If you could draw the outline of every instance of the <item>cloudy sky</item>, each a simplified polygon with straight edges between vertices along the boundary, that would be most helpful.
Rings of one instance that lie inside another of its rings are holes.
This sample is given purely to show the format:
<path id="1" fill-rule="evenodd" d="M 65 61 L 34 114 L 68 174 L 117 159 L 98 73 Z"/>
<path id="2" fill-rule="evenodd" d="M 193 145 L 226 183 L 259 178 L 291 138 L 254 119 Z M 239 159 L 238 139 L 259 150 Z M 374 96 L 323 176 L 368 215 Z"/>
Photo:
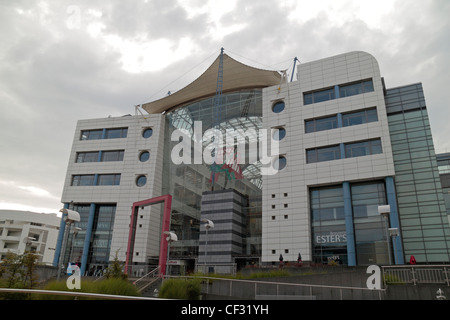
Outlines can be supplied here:
<path id="1" fill-rule="evenodd" d="M 170 91 L 178 90 L 193 80 L 209 66 L 223 47 L 226 53 L 244 63 L 266 69 L 291 69 L 295 56 L 303 63 L 354 50 L 366 51 L 376 56 L 388 88 L 418 82 L 423 82 L 436 152 L 450 152 L 450 109 L 448 103 L 450 99 L 450 47 L 450 0 L 357 0 L 277 0 L 187 0 L 110 1 L 64 0 L 53 1 L 15 0 L 0 0 L 0 147 L 0 209 L 12 209 L 42 212 L 57 212 L 62 206 L 60 200 L 72 141 L 77 120 L 136 113 L 133 106 L 160 98 Z"/>

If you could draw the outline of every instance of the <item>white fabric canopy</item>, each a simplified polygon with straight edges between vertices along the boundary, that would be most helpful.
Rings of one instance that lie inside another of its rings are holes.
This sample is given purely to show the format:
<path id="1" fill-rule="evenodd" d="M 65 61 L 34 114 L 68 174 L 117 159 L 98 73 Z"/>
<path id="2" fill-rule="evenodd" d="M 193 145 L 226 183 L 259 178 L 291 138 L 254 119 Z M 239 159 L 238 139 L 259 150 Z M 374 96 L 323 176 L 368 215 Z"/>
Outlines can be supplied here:
<path id="1" fill-rule="evenodd" d="M 192 102 L 216 95 L 217 80 L 219 67 L 220 55 L 209 68 L 199 77 L 187 86 L 171 95 L 155 101 L 143 104 L 142 108 L 151 114 L 162 113 L 162 112 L 172 110 Z M 262 88 L 275 85 L 279 85 L 281 81 L 281 76 L 278 71 L 264 70 L 245 65 L 224 54 L 223 57 L 223 84 L 222 91 L 223 93 L 247 89 Z"/>

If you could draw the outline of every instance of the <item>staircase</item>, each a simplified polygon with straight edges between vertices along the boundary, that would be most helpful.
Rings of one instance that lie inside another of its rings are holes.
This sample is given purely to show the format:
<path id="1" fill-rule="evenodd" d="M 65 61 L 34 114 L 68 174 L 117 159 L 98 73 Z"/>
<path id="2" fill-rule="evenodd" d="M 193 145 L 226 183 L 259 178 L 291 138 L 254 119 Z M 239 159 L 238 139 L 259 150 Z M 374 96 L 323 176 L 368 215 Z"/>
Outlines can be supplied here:
<path id="1" fill-rule="evenodd" d="M 160 268 L 158 265 L 158 267 L 154 269 L 145 275 L 138 279 L 132 282 L 136 287 L 142 296 L 153 297 L 154 295 L 154 290 L 159 288 L 161 284 L 162 280 L 159 276 L 159 272 Z"/>

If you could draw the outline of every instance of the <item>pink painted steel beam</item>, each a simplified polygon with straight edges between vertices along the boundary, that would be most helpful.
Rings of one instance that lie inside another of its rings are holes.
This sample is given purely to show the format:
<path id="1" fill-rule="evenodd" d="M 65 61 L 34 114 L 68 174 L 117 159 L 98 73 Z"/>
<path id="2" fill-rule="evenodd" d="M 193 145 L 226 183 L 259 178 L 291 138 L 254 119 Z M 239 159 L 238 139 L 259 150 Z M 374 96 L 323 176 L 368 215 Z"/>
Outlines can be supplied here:
<path id="1" fill-rule="evenodd" d="M 170 231 L 171 206 L 171 204 L 172 196 L 171 198 L 170 194 L 164 202 L 164 210 L 162 228 L 161 232 L 160 249 L 159 265 L 160 267 L 160 276 L 164 276 L 166 273 L 166 267 L 168 251 L 168 244 L 166 240 L 166 236 L 163 232 Z"/>
<path id="2" fill-rule="evenodd" d="M 164 203 L 164 209 L 162 227 L 161 233 L 160 250 L 159 264 L 160 270 L 160 276 L 164 276 L 166 271 L 167 251 L 167 242 L 165 238 L 164 231 L 170 231 L 170 225 L 171 209 L 172 195 L 164 195 L 157 197 L 140 201 L 133 203 L 130 224 L 126 258 L 125 269 L 125 273 L 129 274 L 128 273 L 128 269 L 132 264 L 134 247 L 136 230 L 136 224 L 139 207 L 144 207 L 150 205 L 161 203 Z"/>

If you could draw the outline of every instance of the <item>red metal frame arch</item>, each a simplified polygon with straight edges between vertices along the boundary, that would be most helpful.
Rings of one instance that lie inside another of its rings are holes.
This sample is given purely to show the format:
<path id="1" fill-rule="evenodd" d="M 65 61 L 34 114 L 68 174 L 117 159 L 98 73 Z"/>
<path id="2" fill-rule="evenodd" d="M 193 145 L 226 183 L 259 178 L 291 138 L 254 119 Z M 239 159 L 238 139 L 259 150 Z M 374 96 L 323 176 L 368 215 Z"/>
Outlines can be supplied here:
<path id="1" fill-rule="evenodd" d="M 160 203 L 164 203 L 164 209 L 162 225 L 160 245 L 159 265 L 160 269 L 159 272 L 160 276 L 164 276 L 166 272 L 167 250 L 168 249 L 164 233 L 166 231 L 170 231 L 171 206 L 172 200 L 172 195 L 164 195 L 157 197 L 153 198 L 136 202 L 133 203 L 132 210 L 129 232 L 128 242 L 126 256 L 125 271 L 128 275 L 128 270 L 132 263 L 135 239 L 136 230 L 137 218 L 139 207 L 143 207 L 151 205 Z"/>

